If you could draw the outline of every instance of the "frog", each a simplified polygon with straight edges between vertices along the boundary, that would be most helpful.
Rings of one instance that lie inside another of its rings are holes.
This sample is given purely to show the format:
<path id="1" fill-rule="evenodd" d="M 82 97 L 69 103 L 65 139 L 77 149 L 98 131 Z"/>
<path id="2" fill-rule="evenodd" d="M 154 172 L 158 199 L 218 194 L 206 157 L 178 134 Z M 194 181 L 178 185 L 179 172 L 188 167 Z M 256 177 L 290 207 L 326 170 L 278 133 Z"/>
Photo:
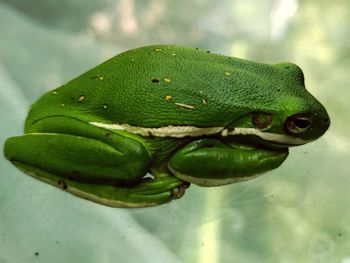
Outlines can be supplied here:
<path id="1" fill-rule="evenodd" d="M 104 205 L 114 207 L 149 207 L 163 204 L 182 197 L 191 184 L 206 187 L 220 186 L 248 180 L 277 168 L 286 160 L 290 147 L 299 146 L 314 141 L 323 135 L 331 124 L 326 108 L 305 88 L 304 74 L 298 65 L 288 62 L 271 64 L 212 53 L 203 49 L 171 45 L 151 45 L 125 51 L 75 78 L 63 85 L 42 95 L 30 108 L 24 126 L 24 134 L 7 138 L 4 147 L 4 156 L 23 172 L 37 179 L 62 189 L 76 196 Z"/>

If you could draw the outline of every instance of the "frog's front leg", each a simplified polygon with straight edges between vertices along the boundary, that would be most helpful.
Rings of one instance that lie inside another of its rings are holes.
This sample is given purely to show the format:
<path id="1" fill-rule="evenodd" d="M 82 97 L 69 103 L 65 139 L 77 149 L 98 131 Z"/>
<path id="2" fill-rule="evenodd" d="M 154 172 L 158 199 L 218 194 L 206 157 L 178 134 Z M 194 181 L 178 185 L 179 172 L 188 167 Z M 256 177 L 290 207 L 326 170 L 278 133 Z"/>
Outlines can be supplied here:
<path id="1" fill-rule="evenodd" d="M 69 117 L 58 116 L 43 119 L 29 126 L 23 136 L 9 138 L 6 142 L 4 151 L 7 158 L 26 173 L 38 179 L 59 187 L 81 197 L 110 206 L 125 207 L 140 207 L 156 205 L 170 201 L 174 198 L 179 197 L 185 183 L 174 176 L 151 179 L 144 177 L 151 166 L 151 157 L 141 140 L 132 135 L 125 132 L 113 132 L 99 128 Z"/>
<path id="2" fill-rule="evenodd" d="M 234 142 L 224 143 L 218 139 L 209 138 L 205 138 L 189 143 L 175 153 L 170 159 L 168 163 L 169 170 L 177 177 L 185 181 L 202 186 L 215 186 L 233 183 L 238 181 L 250 179 L 259 174 L 277 168 L 286 158 L 288 154 L 287 148 L 275 150 L 269 149 L 246 146 Z"/>

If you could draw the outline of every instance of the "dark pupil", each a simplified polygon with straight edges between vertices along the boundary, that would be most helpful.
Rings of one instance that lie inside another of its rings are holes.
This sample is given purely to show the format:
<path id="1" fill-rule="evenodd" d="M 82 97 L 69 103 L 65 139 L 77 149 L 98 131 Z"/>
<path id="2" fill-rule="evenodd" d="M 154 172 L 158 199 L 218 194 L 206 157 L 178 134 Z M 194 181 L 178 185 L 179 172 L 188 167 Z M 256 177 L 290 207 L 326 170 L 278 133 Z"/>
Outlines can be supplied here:
<path id="1" fill-rule="evenodd" d="M 307 114 L 305 114 L 297 113 L 287 118 L 287 119 L 285 123 L 285 128 L 286 132 L 293 134 L 297 134 L 302 133 L 308 130 L 308 129 L 311 125 L 311 116 Z"/>
<path id="2" fill-rule="evenodd" d="M 303 129 L 308 127 L 310 124 L 311 123 L 307 120 L 300 119 L 298 120 L 294 120 L 295 127 L 296 126 L 299 128 L 303 128 Z"/>

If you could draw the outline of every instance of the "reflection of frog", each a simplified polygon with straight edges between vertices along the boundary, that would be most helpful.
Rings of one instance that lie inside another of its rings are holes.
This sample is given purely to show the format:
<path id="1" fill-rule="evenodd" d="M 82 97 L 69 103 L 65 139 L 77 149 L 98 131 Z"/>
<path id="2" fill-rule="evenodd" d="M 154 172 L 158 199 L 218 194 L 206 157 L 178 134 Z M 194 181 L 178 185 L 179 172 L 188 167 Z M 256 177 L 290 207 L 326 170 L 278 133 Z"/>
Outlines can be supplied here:
<path id="1" fill-rule="evenodd" d="M 288 147 L 302 144 L 315 140 L 326 131 L 330 124 L 326 109 L 305 89 L 303 74 L 299 67 L 290 63 L 269 65 L 208 53 L 202 50 L 173 46 L 150 46 L 122 53 L 53 91 L 46 93 L 31 108 L 25 126 L 25 135 L 10 138 L 6 141 L 5 156 L 24 172 L 48 183 L 59 186 L 76 195 L 110 206 L 142 207 L 160 204 L 181 196 L 190 182 L 204 186 L 221 185 L 251 178 L 256 175 L 277 168 L 288 156 Z M 154 178 L 144 175 L 148 172 L 152 173 Z"/>

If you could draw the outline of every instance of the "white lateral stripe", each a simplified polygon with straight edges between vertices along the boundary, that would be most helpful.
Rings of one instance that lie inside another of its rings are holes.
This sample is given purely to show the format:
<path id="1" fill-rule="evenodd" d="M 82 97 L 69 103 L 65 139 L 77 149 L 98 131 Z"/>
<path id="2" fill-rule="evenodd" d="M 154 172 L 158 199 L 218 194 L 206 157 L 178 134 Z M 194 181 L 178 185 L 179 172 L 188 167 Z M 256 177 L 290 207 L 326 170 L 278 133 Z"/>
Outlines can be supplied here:
<path id="1" fill-rule="evenodd" d="M 134 126 L 126 124 L 109 124 L 94 122 L 90 122 L 90 124 L 98 127 L 110 129 L 115 130 L 122 130 L 127 131 L 131 133 L 138 134 L 144 136 L 166 137 L 170 137 L 181 138 L 187 136 L 195 137 L 200 136 L 206 135 L 217 134 L 221 132 L 225 127 L 215 127 L 201 128 L 193 126 L 171 126 L 171 125 L 163 127 L 155 128 L 150 128 Z"/>
<path id="2" fill-rule="evenodd" d="M 136 134 L 143 136 L 168 137 L 178 138 L 182 138 L 188 136 L 193 137 L 217 134 L 221 133 L 221 136 L 226 137 L 226 136 L 245 135 L 253 135 L 258 137 L 266 141 L 276 142 L 278 143 L 296 145 L 308 143 L 313 140 L 305 140 L 287 135 L 282 134 L 278 134 L 267 132 L 262 131 L 258 129 L 252 128 L 238 128 L 226 129 L 223 127 L 213 127 L 201 128 L 194 126 L 172 126 L 172 125 L 156 128 L 151 128 L 134 126 L 127 124 L 110 124 L 94 122 L 90 122 L 90 124 L 98 127 L 115 130 L 121 130 Z"/>

